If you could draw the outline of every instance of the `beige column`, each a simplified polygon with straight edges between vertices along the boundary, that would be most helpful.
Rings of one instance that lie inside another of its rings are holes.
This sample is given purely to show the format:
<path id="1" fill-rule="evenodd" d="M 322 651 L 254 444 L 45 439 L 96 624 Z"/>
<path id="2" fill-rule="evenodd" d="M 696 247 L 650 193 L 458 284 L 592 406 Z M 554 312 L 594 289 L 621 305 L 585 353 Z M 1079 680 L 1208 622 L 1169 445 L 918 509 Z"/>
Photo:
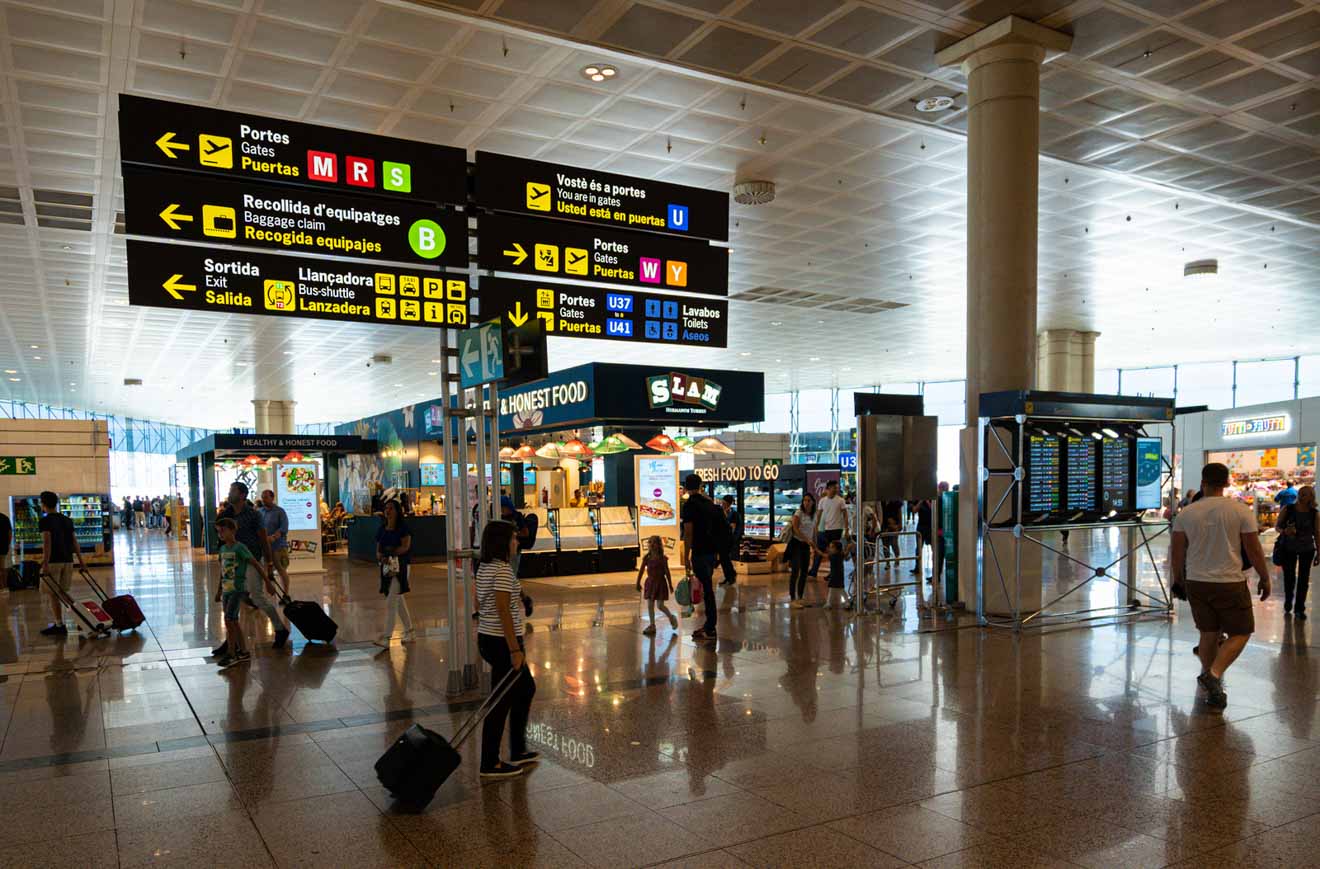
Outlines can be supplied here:
<path id="1" fill-rule="evenodd" d="M 1037 376 L 1036 387 L 1042 390 L 1089 393 L 1094 391 L 1094 355 L 1095 341 L 1099 333 L 1067 329 L 1046 329 L 1039 332 L 1037 344 Z"/>
<path id="2" fill-rule="evenodd" d="M 257 434 L 295 434 L 295 402 L 290 400 L 253 399 L 252 403 L 254 408 L 254 429 Z"/>
<path id="3" fill-rule="evenodd" d="M 978 421 L 980 393 L 1033 388 L 1036 375 L 1037 239 L 1040 66 L 1049 55 L 1067 51 L 1072 37 L 1010 15 L 938 53 L 937 60 L 942 66 L 959 65 L 968 82 L 967 325 L 967 427 L 963 434 L 959 509 L 960 595 L 970 608 L 975 606 L 980 474 Z M 1040 582 L 1024 583 L 1021 602 L 1028 610 L 1040 604 Z M 1005 601 L 999 599 L 991 609 L 1002 612 Z M 987 572 L 987 604 L 992 585 Z M 1013 537 L 998 535 L 1011 545 Z"/>

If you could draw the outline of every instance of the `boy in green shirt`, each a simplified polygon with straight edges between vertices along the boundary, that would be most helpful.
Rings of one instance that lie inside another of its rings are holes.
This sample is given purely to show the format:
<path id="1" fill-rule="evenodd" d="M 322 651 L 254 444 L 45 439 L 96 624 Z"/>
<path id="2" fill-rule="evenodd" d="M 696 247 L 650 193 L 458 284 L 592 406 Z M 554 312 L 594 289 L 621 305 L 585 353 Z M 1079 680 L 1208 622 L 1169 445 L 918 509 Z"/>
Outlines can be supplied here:
<path id="1" fill-rule="evenodd" d="M 215 601 L 223 603 L 227 645 L 227 653 L 218 662 L 221 669 L 248 662 L 251 657 L 243 636 L 240 620 L 240 609 L 243 601 L 249 597 L 247 582 L 249 575 L 254 575 L 263 582 L 267 581 L 267 575 L 259 559 L 243 544 L 236 540 L 237 523 L 231 518 L 222 518 L 215 523 L 221 544 L 219 551 L 221 570 Z"/>

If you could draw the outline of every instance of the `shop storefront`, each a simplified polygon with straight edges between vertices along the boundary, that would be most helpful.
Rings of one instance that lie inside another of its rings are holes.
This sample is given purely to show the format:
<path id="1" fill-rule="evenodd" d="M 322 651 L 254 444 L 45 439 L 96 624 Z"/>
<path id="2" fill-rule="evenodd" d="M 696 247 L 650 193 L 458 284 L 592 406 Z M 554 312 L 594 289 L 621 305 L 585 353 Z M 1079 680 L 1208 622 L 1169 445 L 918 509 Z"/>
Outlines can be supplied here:
<path id="1" fill-rule="evenodd" d="M 1229 466 L 1231 478 L 1228 495 L 1251 506 L 1262 529 L 1273 527 L 1280 507 L 1275 497 L 1290 483 L 1295 487 L 1315 484 L 1316 444 L 1320 439 L 1320 397 L 1226 410 L 1189 414 L 1179 418 L 1178 449 L 1182 456 L 1184 490 L 1196 489 L 1198 469 L 1207 462 L 1219 462 Z"/>

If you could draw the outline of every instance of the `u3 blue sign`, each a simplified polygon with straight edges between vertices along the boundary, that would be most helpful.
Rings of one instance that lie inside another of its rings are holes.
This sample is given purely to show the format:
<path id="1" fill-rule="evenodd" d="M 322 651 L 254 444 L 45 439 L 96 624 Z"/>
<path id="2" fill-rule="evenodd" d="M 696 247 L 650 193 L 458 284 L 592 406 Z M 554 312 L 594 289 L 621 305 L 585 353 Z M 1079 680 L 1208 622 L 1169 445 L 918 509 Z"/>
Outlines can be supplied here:
<path id="1" fill-rule="evenodd" d="M 840 470 L 844 472 L 857 472 L 857 458 L 856 453 L 850 452 L 839 453 L 839 458 Z"/>

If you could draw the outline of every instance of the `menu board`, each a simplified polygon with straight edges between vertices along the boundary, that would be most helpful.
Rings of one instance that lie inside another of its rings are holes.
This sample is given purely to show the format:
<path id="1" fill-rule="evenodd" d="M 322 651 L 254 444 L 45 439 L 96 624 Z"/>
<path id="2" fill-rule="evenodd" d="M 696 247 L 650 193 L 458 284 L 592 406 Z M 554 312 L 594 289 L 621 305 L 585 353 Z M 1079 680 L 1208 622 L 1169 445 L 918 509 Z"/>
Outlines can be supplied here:
<path id="1" fill-rule="evenodd" d="M 1097 474 L 1097 441 L 1089 436 L 1069 435 L 1066 439 L 1066 508 L 1071 511 L 1092 511 L 1096 510 Z"/>
<path id="2" fill-rule="evenodd" d="M 319 526 L 317 512 L 317 465 L 313 463 L 285 463 L 280 465 L 276 483 L 276 495 L 278 504 L 285 509 L 288 518 L 290 531 L 316 530 Z"/>
<path id="3" fill-rule="evenodd" d="M 1163 464 L 1162 442 L 1160 438 L 1138 437 L 1136 441 L 1136 477 L 1135 510 L 1159 509 L 1161 505 L 1161 488 Z"/>
<path id="4" fill-rule="evenodd" d="M 1027 451 L 1029 472 L 1028 476 L 1027 511 L 1034 513 L 1046 513 L 1058 511 L 1061 505 L 1061 456 L 1060 437 L 1037 433 L 1028 436 Z"/>
<path id="5" fill-rule="evenodd" d="M 1114 438 L 1106 437 L 1102 442 L 1102 465 L 1101 508 L 1106 513 L 1113 511 L 1123 512 L 1131 509 L 1132 472 L 1131 467 L 1131 441 L 1127 438 Z"/>
<path id="6" fill-rule="evenodd" d="M 443 487 L 445 482 L 443 471 L 443 464 L 439 463 L 419 463 L 421 487 Z"/>
<path id="7" fill-rule="evenodd" d="M 678 509 L 676 459 L 671 457 L 655 458 L 638 458 L 637 486 L 640 522 L 641 527 L 675 526 Z"/>

